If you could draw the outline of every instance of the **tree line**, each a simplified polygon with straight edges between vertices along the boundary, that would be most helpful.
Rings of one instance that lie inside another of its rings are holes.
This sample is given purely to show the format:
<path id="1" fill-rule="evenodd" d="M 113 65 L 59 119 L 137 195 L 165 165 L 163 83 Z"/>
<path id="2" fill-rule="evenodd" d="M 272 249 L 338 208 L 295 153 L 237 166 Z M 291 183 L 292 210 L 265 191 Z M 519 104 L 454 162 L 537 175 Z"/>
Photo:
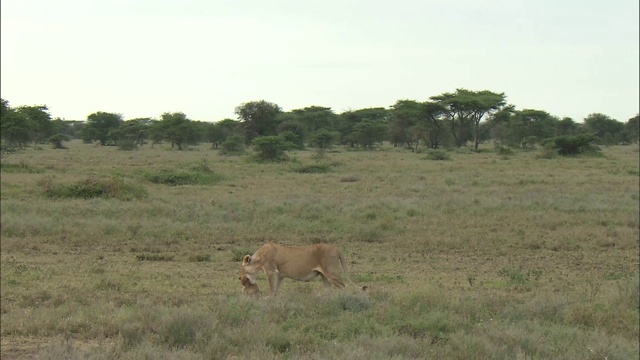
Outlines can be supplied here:
<path id="1" fill-rule="evenodd" d="M 207 143 L 226 152 L 240 151 L 246 145 L 261 146 L 266 149 L 301 148 L 308 146 L 325 149 L 335 144 L 370 149 L 384 142 L 413 149 L 472 146 L 476 149 L 483 142 L 491 140 L 510 147 L 534 147 L 542 142 L 561 137 L 581 136 L 597 144 L 608 145 L 636 143 L 639 136 L 637 115 L 624 123 L 600 113 L 589 114 L 581 124 L 567 117 L 561 119 L 543 110 L 527 109 L 517 110 L 513 105 L 507 104 L 505 94 L 485 91 L 458 90 L 430 97 L 428 101 L 400 100 L 388 108 L 379 107 L 350 110 L 337 114 L 330 107 L 312 106 L 284 112 L 277 104 L 263 100 L 246 102 L 235 108 L 236 119 L 226 119 L 213 123 L 189 119 L 183 112 L 165 113 L 158 118 L 137 118 L 124 121 L 122 114 L 98 111 L 87 116 L 86 121 L 71 121 L 51 118 L 46 105 L 10 107 L 8 100 L 2 99 L 0 116 L 2 148 L 26 146 L 31 143 L 50 143 L 57 148 L 64 148 L 64 141 L 79 137 L 86 143 L 98 143 L 105 146 L 116 145 L 125 149 L 166 142 L 180 150 L 189 145 Z"/>

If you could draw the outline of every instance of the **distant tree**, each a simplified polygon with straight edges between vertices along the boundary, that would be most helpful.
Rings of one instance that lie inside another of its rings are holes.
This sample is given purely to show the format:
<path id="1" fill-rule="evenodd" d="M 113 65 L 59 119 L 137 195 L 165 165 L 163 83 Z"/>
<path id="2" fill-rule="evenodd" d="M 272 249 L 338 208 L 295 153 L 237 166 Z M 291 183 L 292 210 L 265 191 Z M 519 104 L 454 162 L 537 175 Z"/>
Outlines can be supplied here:
<path id="1" fill-rule="evenodd" d="M 294 143 L 298 149 L 303 149 L 307 134 L 304 127 L 299 119 L 289 117 L 285 116 L 285 120 L 280 120 L 277 131 L 278 135 L 284 136 L 288 141 Z M 283 113 L 281 115 L 288 115 L 292 113 Z M 278 116 L 281 118 L 283 116 Z"/>
<path id="2" fill-rule="evenodd" d="M 16 147 L 22 148 L 24 146 L 31 140 L 30 127 L 29 121 L 27 119 L 24 115 L 19 113 L 13 108 L 9 104 L 7 100 L 1 99 L 0 122 L 0 132 L 3 143 L 3 147 L 6 146 L 11 148 Z"/>
<path id="3" fill-rule="evenodd" d="M 69 141 L 70 139 L 68 135 L 60 133 L 50 136 L 48 140 L 51 144 L 54 149 L 66 149 L 66 146 L 63 145 L 63 141 Z"/>
<path id="4" fill-rule="evenodd" d="M 599 148 L 592 143 L 597 140 L 596 135 L 590 134 L 564 135 L 546 139 L 541 143 L 545 146 L 555 149 L 561 155 L 575 155 L 591 151 L 592 152 L 599 152 Z"/>
<path id="5" fill-rule="evenodd" d="M 464 89 L 457 89 L 455 93 L 444 93 L 440 95 L 431 97 L 430 99 L 442 106 L 446 115 L 443 119 L 448 123 L 457 147 L 461 147 L 470 139 L 474 140 L 474 148 L 477 149 L 482 135 L 480 129 L 480 122 L 488 115 L 494 114 L 500 110 L 506 105 L 504 93 L 494 93 L 486 90 L 480 91 L 471 91 Z"/>
<path id="6" fill-rule="evenodd" d="M 333 130 L 337 119 L 337 116 L 330 107 L 311 106 L 306 108 L 292 110 L 291 113 L 296 115 L 303 128 L 306 133 L 312 133 L 321 129 L 326 129 Z"/>
<path id="7" fill-rule="evenodd" d="M 445 125 L 444 118 L 446 113 L 444 107 L 440 104 L 435 102 L 427 101 L 423 103 L 423 111 L 420 120 L 414 130 L 415 135 L 414 136 L 417 140 L 421 140 L 428 144 L 428 147 L 432 149 L 437 149 L 442 145 L 448 143 L 447 137 L 450 137 Z M 416 142 L 416 150 L 418 144 Z"/>
<path id="8" fill-rule="evenodd" d="M 123 124 L 122 114 L 103 112 L 100 111 L 87 116 L 87 124 L 83 130 L 83 139 L 91 141 L 99 141 L 102 146 L 106 146 L 109 140 L 114 140 L 109 137 L 111 131 L 115 130 Z"/>
<path id="9" fill-rule="evenodd" d="M 16 110 L 19 114 L 27 120 L 31 139 L 35 143 L 43 143 L 51 134 L 52 126 L 53 126 L 50 114 L 46 105 L 36 105 L 34 106 L 19 106 Z"/>
<path id="10" fill-rule="evenodd" d="M 164 139 L 165 134 L 164 133 L 164 126 L 167 124 L 163 124 L 160 120 L 149 120 L 148 129 L 148 137 L 151 142 L 152 149 L 153 145 L 162 143 Z"/>
<path id="11" fill-rule="evenodd" d="M 620 133 L 624 131 L 624 124 L 618 121 L 613 119 L 606 115 L 599 113 L 592 113 L 584 119 L 585 128 L 596 136 L 598 142 L 602 144 L 604 141 L 606 134 L 608 133 L 610 139 L 617 138 Z"/>
<path id="12" fill-rule="evenodd" d="M 327 130 L 329 129 L 320 129 L 311 134 L 310 138 L 310 142 L 312 146 L 324 151 L 330 148 L 332 144 L 334 144 L 339 136 L 338 132 Z"/>
<path id="13" fill-rule="evenodd" d="M 224 142 L 220 145 L 220 153 L 224 155 L 238 155 L 243 153 L 245 149 L 244 140 L 242 135 L 236 134 L 232 134 L 226 138 Z"/>
<path id="14" fill-rule="evenodd" d="M 580 132 L 580 127 L 573 119 L 568 117 L 565 117 L 557 122 L 557 135 L 561 136 L 562 135 L 574 135 Z"/>
<path id="15" fill-rule="evenodd" d="M 372 149 L 376 143 L 380 143 L 386 139 L 387 127 L 386 123 L 379 121 L 366 119 L 354 125 L 352 135 L 358 145 L 366 149 Z"/>
<path id="16" fill-rule="evenodd" d="M 629 143 L 637 143 L 639 139 L 640 132 L 639 125 L 640 115 L 636 115 L 636 116 L 628 120 L 626 124 L 624 125 L 625 141 Z"/>
<path id="17" fill-rule="evenodd" d="M 74 137 L 75 134 L 73 126 L 74 122 L 72 121 L 68 121 L 58 118 L 54 118 L 51 122 L 51 134 L 62 134 L 67 135 L 70 139 Z"/>
<path id="18" fill-rule="evenodd" d="M 140 146 L 144 144 L 149 135 L 149 125 L 153 119 L 147 118 L 137 118 L 125 121 L 117 128 L 113 130 L 109 134 L 111 138 L 120 142 L 125 142 L 128 144 L 135 146 Z"/>
<path id="19" fill-rule="evenodd" d="M 259 101 L 253 101 L 241 104 L 240 106 L 236 107 L 235 111 L 242 123 L 242 129 L 244 133 L 246 142 L 249 143 L 255 138 L 259 136 L 268 136 L 275 135 L 276 133 L 278 123 L 277 120 L 277 115 L 281 113 L 281 109 L 277 104 L 265 101 L 264 99 Z"/>
<path id="20" fill-rule="evenodd" d="M 225 139 L 225 135 L 222 128 L 215 123 L 208 123 L 205 127 L 205 134 L 207 142 L 211 144 L 212 149 L 216 149 L 223 143 Z"/>
<path id="21" fill-rule="evenodd" d="M 403 145 L 412 147 L 415 140 L 414 131 L 413 131 L 423 116 L 424 110 L 424 105 L 414 100 L 398 100 L 391 108 L 389 112 L 390 116 L 389 133 L 389 139 L 394 146 Z"/>
<path id="22" fill-rule="evenodd" d="M 283 136 L 262 136 L 256 138 L 252 141 L 252 145 L 258 160 L 263 162 L 280 161 L 286 160 L 285 152 L 295 146 L 287 141 Z"/>
<path id="23" fill-rule="evenodd" d="M 512 117 L 508 119 L 506 131 L 505 130 L 503 141 L 507 144 L 511 146 L 525 147 L 535 145 L 535 143 L 547 138 L 551 138 L 557 135 L 558 119 L 552 116 L 545 111 L 529 109 L 525 109 L 514 112 Z"/>
<path id="24" fill-rule="evenodd" d="M 356 125 L 363 121 L 368 120 L 374 123 L 380 123 L 386 125 L 388 117 L 388 110 L 381 108 L 363 108 L 365 109 L 352 110 L 345 112 L 339 115 L 337 120 L 336 129 L 340 134 L 340 140 L 343 145 L 355 146 L 359 144 L 358 135 L 355 131 L 356 129 Z"/>
<path id="25" fill-rule="evenodd" d="M 187 119 L 186 115 L 181 112 L 175 112 L 173 113 L 163 113 L 159 122 L 159 126 L 161 130 L 164 139 L 166 139 L 171 142 L 172 146 L 175 144 L 178 148 L 178 150 L 183 150 L 184 145 L 192 140 L 195 135 L 195 127 L 191 120 Z"/>

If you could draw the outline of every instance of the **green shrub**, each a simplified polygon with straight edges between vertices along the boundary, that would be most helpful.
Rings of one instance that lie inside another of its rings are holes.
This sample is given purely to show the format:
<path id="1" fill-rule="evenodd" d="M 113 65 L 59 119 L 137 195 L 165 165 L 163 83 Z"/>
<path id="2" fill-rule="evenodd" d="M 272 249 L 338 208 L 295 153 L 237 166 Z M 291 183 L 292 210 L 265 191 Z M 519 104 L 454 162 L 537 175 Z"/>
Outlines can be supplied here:
<path id="1" fill-rule="evenodd" d="M 284 137 L 278 136 L 261 136 L 253 139 L 252 144 L 254 150 L 256 154 L 256 159 L 261 162 L 271 162 L 286 161 L 287 159 L 285 152 L 290 149 L 296 146 L 287 141 Z"/>
<path id="2" fill-rule="evenodd" d="M 56 149 L 68 149 L 63 145 L 63 141 L 68 141 L 70 140 L 69 136 L 59 133 L 54 135 L 53 135 L 48 139 L 49 143 L 51 143 L 53 148 Z"/>
<path id="3" fill-rule="evenodd" d="M 514 154 L 512 149 L 506 146 L 500 145 L 496 145 L 495 148 L 496 154 L 503 156 L 512 155 Z"/>
<path id="4" fill-rule="evenodd" d="M 438 149 L 428 149 L 426 159 L 431 160 L 450 160 L 450 156 L 448 152 L 444 150 Z"/>
<path id="5" fill-rule="evenodd" d="M 324 129 L 322 129 L 315 132 L 311 135 L 310 140 L 311 145 L 321 150 L 325 150 L 331 147 L 332 144 L 337 140 L 339 136 L 339 132 L 334 132 Z"/>
<path id="6" fill-rule="evenodd" d="M 5 161 L 0 162 L 0 171 L 7 173 L 41 173 L 45 171 L 43 169 L 31 166 L 22 161 L 17 164 L 6 163 Z"/>
<path id="7" fill-rule="evenodd" d="M 71 184 L 57 184 L 53 182 L 53 178 L 48 177 L 40 181 L 39 185 L 44 189 L 46 195 L 53 198 L 81 198 L 86 199 L 98 197 L 107 198 L 115 198 L 123 200 L 141 199 L 148 196 L 148 191 L 142 185 L 126 183 L 122 178 L 90 178 Z"/>
<path id="8" fill-rule="evenodd" d="M 193 346 L 196 340 L 197 331 L 196 331 L 200 324 L 201 320 L 196 314 L 183 311 L 175 314 L 168 319 L 162 330 L 163 339 L 166 345 L 177 348 L 184 348 Z"/>
<path id="9" fill-rule="evenodd" d="M 547 148 L 555 149 L 560 155 L 575 155 L 585 153 L 597 153 L 601 150 L 594 143 L 597 139 L 595 135 L 591 134 L 580 134 L 578 135 L 569 135 L 557 136 L 557 137 L 544 140 L 541 144 Z"/>
<path id="10" fill-rule="evenodd" d="M 220 154 L 225 155 L 240 155 L 244 153 L 245 149 L 244 140 L 241 135 L 232 135 L 227 138 L 220 146 Z"/>
<path id="11" fill-rule="evenodd" d="M 364 311 L 370 309 L 373 305 L 373 301 L 364 294 L 356 294 L 345 292 L 340 292 L 334 299 L 335 302 L 339 309 L 346 311 L 357 312 Z"/>
<path id="12" fill-rule="evenodd" d="M 208 164 L 205 159 L 201 163 L 189 169 L 164 169 L 157 171 L 150 171 L 142 172 L 142 177 L 153 183 L 173 186 L 184 185 L 213 185 L 225 179 L 223 175 L 214 173 L 209 169 Z"/>
<path id="13" fill-rule="evenodd" d="M 331 171 L 331 165 L 326 163 L 321 163 L 317 162 L 319 163 L 304 165 L 306 164 L 295 164 L 291 166 L 291 171 L 298 173 L 326 173 Z"/>
<path id="14" fill-rule="evenodd" d="M 432 313 L 423 314 L 416 318 L 395 326 L 395 329 L 398 333 L 407 335 L 413 338 L 428 338 L 432 343 L 436 343 L 446 341 L 447 335 L 452 332 L 454 327 L 450 324 L 446 314 L 437 311 Z"/>
<path id="15" fill-rule="evenodd" d="M 120 140 L 119 140 L 117 144 L 119 150 L 128 151 L 134 150 L 138 149 L 138 145 L 135 139 L 125 138 Z"/>

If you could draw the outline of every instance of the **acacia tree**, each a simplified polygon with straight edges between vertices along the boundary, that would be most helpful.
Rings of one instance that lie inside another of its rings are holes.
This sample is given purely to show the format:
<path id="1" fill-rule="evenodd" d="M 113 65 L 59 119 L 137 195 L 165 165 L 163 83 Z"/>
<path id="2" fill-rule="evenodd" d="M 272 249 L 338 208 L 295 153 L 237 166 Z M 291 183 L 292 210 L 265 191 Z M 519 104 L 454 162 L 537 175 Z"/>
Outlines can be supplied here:
<path id="1" fill-rule="evenodd" d="M 295 114 L 298 120 L 304 127 L 305 133 L 312 133 L 322 129 L 326 129 L 333 130 L 337 116 L 330 107 L 311 106 L 300 109 L 291 110 L 291 114 Z"/>
<path id="2" fill-rule="evenodd" d="M 515 146 L 520 146 L 524 147 L 534 145 L 538 142 L 545 139 L 557 136 L 558 119 L 552 116 L 544 110 L 526 109 L 513 112 L 513 116 L 509 118 L 509 127 L 506 135 L 506 139 L 509 144 Z"/>
<path id="3" fill-rule="evenodd" d="M 385 140 L 387 131 L 388 131 L 386 123 L 379 121 L 368 119 L 364 119 L 364 120 L 354 125 L 353 130 L 353 137 L 358 145 L 359 145 L 366 149 L 372 149 L 375 144 Z"/>
<path id="4" fill-rule="evenodd" d="M 236 107 L 235 112 L 241 121 L 246 143 L 249 144 L 255 138 L 259 136 L 271 136 L 276 134 L 278 125 L 277 116 L 282 110 L 277 104 L 265 101 L 264 99 L 259 101 L 253 101 L 241 104 L 240 106 Z"/>
<path id="5" fill-rule="evenodd" d="M 640 119 L 640 115 L 636 115 L 635 117 L 629 119 L 625 125 L 625 141 L 636 143 L 638 142 L 640 132 L 639 125 Z"/>
<path id="6" fill-rule="evenodd" d="M 504 93 L 495 93 L 487 90 L 477 91 L 472 91 L 464 89 L 457 89 L 455 93 L 445 93 L 429 98 L 443 107 L 445 115 L 444 119 L 448 122 L 457 147 L 461 147 L 470 139 L 474 139 L 474 148 L 477 149 L 481 139 L 480 122 L 488 115 L 494 114 L 506 105 Z"/>
<path id="7" fill-rule="evenodd" d="M 98 140 L 102 146 L 107 145 L 108 140 L 111 140 L 110 136 L 110 132 L 117 129 L 123 124 L 122 114 L 103 112 L 100 111 L 87 116 L 87 124 L 83 130 L 83 138 L 87 141 Z"/>
<path id="8" fill-rule="evenodd" d="M 30 136 L 34 143 L 40 143 L 45 141 L 50 136 L 53 125 L 48 109 L 47 105 L 36 105 L 32 106 L 21 106 L 17 108 L 17 111 L 27 122 L 31 136 Z"/>
<path id="9" fill-rule="evenodd" d="M 422 111 L 420 119 L 415 129 L 416 136 L 417 138 L 429 143 L 428 147 L 434 149 L 439 148 L 443 141 L 443 138 L 446 133 L 443 122 L 443 118 L 445 111 L 441 104 L 427 101 L 423 103 Z"/>
<path id="10" fill-rule="evenodd" d="M 153 121 L 149 118 L 137 118 L 129 120 L 122 123 L 117 129 L 111 130 L 109 134 L 110 138 L 117 140 L 120 142 L 124 141 L 129 145 L 134 147 L 139 145 L 143 145 L 149 134 L 149 124 Z"/>
<path id="11" fill-rule="evenodd" d="M 573 135 L 577 134 L 580 130 L 580 124 L 577 124 L 572 118 L 568 117 L 565 117 L 557 122 L 557 135 L 561 136 L 562 135 Z"/>
<path id="12" fill-rule="evenodd" d="M 623 123 L 613 119 L 606 115 L 599 113 L 592 113 L 583 120 L 586 128 L 597 137 L 599 142 L 603 143 L 606 138 L 620 138 L 623 131 L 624 133 L 624 125 Z"/>
<path id="13" fill-rule="evenodd" d="M 174 143 L 178 148 L 178 150 L 182 150 L 185 143 L 193 139 L 196 134 L 195 127 L 192 121 L 188 119 L 184 113 L 180 112 L 175 112 L 173 113 L 162 113 L 160 122 L 158 124 L 163 137 L 171 142 L 173 147 Z"/>
<path id="14" fill-rule="evenodd" d="M 386 125 L 388 115 L 388 111 L 384 108 L 379 107 L 377 108 L 367 108 L 356 110 L 350 110 L 339 115 L 336 126 L 341 138 L 341 142 L 350 146 L 354 146 L 359 143 L 356 125 L 363 121 L 367 120 L 376 123 L 382 123 Z M 360 136 L 365 128 L 360 128 Z"/>
<path id="15" fill-rule="evenodd" d="M 30 140 L 29 123 L 27 119 L 10 106 L 8 100 L 1 99 L 0 118 L 0 133 L 3 141 L 10 147 L 17 146 L 21 148 Z"/>
<path id="16" fill-rule="evenodd" d="M 420 103 L 414 100 L 398 100 L 395 104 L 391 106 L 390 113 L 390 119 L 389 132 L 390 140 L 394 146 L 403 145 L 412 147 L 415 137 L 416 132 L 413 131 L 420 120 L 423 110 L 423 104 Z"/>

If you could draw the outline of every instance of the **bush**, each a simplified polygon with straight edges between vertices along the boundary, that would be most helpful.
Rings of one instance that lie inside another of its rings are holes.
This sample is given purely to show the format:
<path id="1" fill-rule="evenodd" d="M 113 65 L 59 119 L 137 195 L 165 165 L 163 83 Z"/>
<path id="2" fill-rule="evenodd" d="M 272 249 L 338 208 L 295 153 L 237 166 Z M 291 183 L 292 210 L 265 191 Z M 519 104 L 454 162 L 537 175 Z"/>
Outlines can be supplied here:
<path id="1" fill-rule="evenodd" d="M 430 149 L 427 153 L 426 159 L 431 160 L 450 160 L 450 156 L 448 152 L 444 150 L 436 149 Z"/>
<path id="2" fill-rule="evenodd" d="M 256 153 L 256 157 L 258 161 L 267 162 L 275 162 L 288 160 L 284 152 L 296 146 L 288 142 L 282 136 L 262 136 L 254 139 L 252 143 L 253 148 Z"/>
<path id="3" fill-rule="evenodd" d="M 311 145 L 321 150 L 325 150 L 331 147 L 332 144 L 336 141 L 339 136 L 339 133 L 330 131 L 325 129 L 317 131 L 311 135 L 310 140 Z"/>
<path id="4" fill-rule="evenodd" d="M 496 145 L 495 148 L 496 153 L 499 155 L 505 156 L 508 155 L 512 155 L 514 154 L 512 149 L 506 146 L 500 145 Z"/>
<path id="5" fill-rule="evenodd" d="M 132 139 L 126 138 L 118 141 L 117 145 L 118 145 L 119 150 L 128 151 L 135 150 L 139 147 L 136 141 Z"/>
<path id="6" fill-rule="evenodd" d="M 69 141 L 70 137 L 66 135 L 61 133 L 59 133 L 52 136 L 48 139 L 49 143 L 51 143 L 54 149 L 68 149 L 63 145 L 62 141 Z"/>
<path id="7" fill-rule="evenodd" d="M 557 150 L 558 154 L 563 155 L 574 155 L 591 152 L 592 153 L 597 153 L 601 150 L 593 143 L 597 138 L 592 134 L 581 134 L 577 135 L 565 135 L 547 139 L 542 142 L 543 146 Z"/>
<path id="8" fill-rule="evenodd" d="M 291 171 L 299 173 L 326 173 L 331 171 L 331 165 L 326 163 L 317 163 L 313 164 L 307 164 L 309 165 L 301 164 L 296 164 L 291 166 Z"/>
<path id="9" fill-rule="evenodd" d="M 245 150 L 244 141 L 241 135 L 232 135 L 227 138 L 220 146 L 220 154 L 227 155 L 238 155 L 243 154 Z"/>
<path id="10" fill-rule="evenodd" d="M 0 171 L 7 173 L 43 173 L 44 169 L 31 166 L 22 161 L 20 163 L 16 164 L 7 163 L 4 161 L 0 163 Z"/>
<path id="11" fill-rule="evenodd" d="M 123 200 L 139 199 L 148 196 L 147 190 L 142 186 L 135 184 L 126 184 L 123 179 L 117 178 L 109 178 L 105 179 L 95 178 L 90 178 L 71 184 L 54 184 L 52 177 L 47 177 L 40 182 L 40 186 L 44 188 L 45 194 L 50 197 L 57 198 L 81 198 L 86 199 L 98 197 L 107 198 L 117 198 Z"/>
<path id="12" fill-rule="evenodd" d="M 225 178 L 223 175 L 214 173 L 210 168 L 208 161 L 203 158 L 200 162 L 185 169 L 164 169 L 157 171 L 148 171 L 142 173 L 143 178 L 153 183 L 173 186 L 182 185 L 212 185 L 221 181 Z"/>
<path id="13" fill-rule="evenodd" d="M 184 185 L 212 185 L 221 181 L 224 177 L 221 175 L 211 173 L 209 174 L 197 171 L 164 169 L 156 172 L 148 172 L 143 174 L 143 177 L 147 180 L 153 183 L 173 186 Z"/>

